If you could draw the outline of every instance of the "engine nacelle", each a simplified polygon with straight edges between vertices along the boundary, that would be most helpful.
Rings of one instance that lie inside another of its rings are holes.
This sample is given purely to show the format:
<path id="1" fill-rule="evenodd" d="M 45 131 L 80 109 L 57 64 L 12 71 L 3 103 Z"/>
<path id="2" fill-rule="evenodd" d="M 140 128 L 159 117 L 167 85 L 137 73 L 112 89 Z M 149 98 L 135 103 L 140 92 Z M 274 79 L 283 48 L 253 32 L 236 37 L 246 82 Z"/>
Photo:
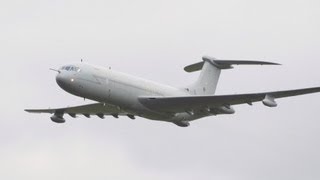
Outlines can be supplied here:
<path id="1" fill-rule="evenodd" d="M 183 127 L 187 127 L 191 124 L 187 121 L 178 121 L 173 123 L 177 125 L 178 126 Z"/>
<path id="2" fill-rule="evenodd" d="M 277 105 L 276 101 L 273 99 L 275 98 L 267 94 L 263 100 L 264 101 L 262 101 L 265 106 L 272 107 L 276 107 Z"/>
<path id="3" fill-rule="evenodd" d="M 50 118 L 53 122 L 58 123 L 65 123 L 65 120 L 62 116 L 54 115 Z"/>
<path id="4" fill-rule="evenodd" d="M 221 111 L 221 113 L 226 114 L 234 114 L 235 112 L 234 108 L 230 106 L 224 106 L 222 107 L 221 108 L 220 106 L 219 111 Z"/>
<path id="5" fill-rule="evenodd" d="M 235 112 L 234 108 L 230 106 L 220 106 L 222 107 L 210 109 L 210 112 L 214 114 L 234 114 Z"/>

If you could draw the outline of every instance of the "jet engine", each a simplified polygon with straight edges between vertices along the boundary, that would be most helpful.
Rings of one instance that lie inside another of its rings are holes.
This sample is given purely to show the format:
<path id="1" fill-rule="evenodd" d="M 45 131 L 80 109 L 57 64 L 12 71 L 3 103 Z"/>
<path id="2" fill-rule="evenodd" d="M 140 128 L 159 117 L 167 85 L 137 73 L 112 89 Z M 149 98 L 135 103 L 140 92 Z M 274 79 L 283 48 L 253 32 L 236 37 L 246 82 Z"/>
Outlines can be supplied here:
<path id="1" fill-rule="evenodd" d="M 217 115 L 218 114 L 234 114 L 235 112 L 234 108 L 230 106 L 225 105 L 227 106 L 223 106 L 216 108 L 214 108 L 210 109 L 210 112 Z"/>
<path id="2" fill-rule="evenodd" d="M 264 101 L 262 101 L 265 106 L 272 107 L 276 107 L 277 105 L 276 101 L 275 101 L 273 96 L 272 98 L 272 96 L 267 94 L 263 100 Z"/>
<path id="3" fill-rule="evenodd" d="M 183 127 L 187 127 L 191 124 L 187 121 L 178 121 L 173 123 L 177 125 L 178 126 Z"/>
<path id="4" fill-rule="evenodd" d="M 50 118 L 53 122 L 58 123 L 65 123 L 65 118 L 64 120 L 63 116 L 57 115 L 56 114 L 54 115 Z"/>

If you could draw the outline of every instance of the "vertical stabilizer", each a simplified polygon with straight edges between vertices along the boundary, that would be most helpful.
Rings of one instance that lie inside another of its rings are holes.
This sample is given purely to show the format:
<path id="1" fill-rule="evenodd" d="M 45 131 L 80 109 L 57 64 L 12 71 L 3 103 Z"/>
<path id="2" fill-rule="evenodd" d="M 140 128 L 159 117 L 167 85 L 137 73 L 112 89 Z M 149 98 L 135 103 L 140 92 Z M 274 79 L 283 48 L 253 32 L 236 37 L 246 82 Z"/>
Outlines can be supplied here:
<path id="1" fill-rule="evenodd" d="M 218 68 L 212 64 L 209 60 L 205 60 L 203 57 L 204 61 L 202 64 L 201 72 L 199 77 L 198 77 L 197 81 L 188 88 L 191 94 L 198 95 L 214 94 L 216 90 L 217 86 L 221 71 L 222 70 Z"/>

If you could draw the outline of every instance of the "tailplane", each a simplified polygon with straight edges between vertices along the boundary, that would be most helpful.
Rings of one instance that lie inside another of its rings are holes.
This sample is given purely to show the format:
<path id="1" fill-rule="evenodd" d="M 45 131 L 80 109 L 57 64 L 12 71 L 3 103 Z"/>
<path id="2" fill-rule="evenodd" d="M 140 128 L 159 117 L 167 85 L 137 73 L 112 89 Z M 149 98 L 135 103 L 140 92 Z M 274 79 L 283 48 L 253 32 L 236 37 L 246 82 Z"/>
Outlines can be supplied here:
<path id="1" fill-rule="evenodd" d="M 260 61 L 242 60 L 219 60 L 215 58 L 207 56 L 204 56 L 202 62 L 195 63 L 185 67 L 184 69 L 186 72 L 190 72 L 201 71 L 200 75 L 197 81 L 186 89 L 191 93 L 189 94 L 198 95 L 214 94 L 216 90 L 221 71 L 221 70 L 226 69 L 231 69 L 234 67 L 231 65 L 281 65 L 277 63 L 276 63 Z"/>

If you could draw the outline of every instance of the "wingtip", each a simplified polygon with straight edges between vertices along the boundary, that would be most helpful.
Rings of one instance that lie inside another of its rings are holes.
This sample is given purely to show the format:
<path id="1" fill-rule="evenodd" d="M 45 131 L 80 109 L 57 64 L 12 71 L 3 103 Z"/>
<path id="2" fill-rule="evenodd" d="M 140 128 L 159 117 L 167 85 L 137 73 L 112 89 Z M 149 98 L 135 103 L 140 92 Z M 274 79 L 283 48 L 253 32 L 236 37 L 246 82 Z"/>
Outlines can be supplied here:
<path id="1" fill-rule="evenodd" d="M 262 64 L 260 65 L 282 65 L 282 64 L 274 62 L 268 61 L 261 61 Z M 259 62 L 259 61 L 258 60 L 258 62 Z"/>
<path id="2" fill-rule="evenodd" d="M 283 64 L 277 63 L 270 63 L 273 65 L 281 65 Z"/>
<path id="3" fill-rule="evenodd" d="M 282 65 L 282 64 L 270 61 L 256 61 L 259 62 L 262 64 L 260 65 Z"/>

